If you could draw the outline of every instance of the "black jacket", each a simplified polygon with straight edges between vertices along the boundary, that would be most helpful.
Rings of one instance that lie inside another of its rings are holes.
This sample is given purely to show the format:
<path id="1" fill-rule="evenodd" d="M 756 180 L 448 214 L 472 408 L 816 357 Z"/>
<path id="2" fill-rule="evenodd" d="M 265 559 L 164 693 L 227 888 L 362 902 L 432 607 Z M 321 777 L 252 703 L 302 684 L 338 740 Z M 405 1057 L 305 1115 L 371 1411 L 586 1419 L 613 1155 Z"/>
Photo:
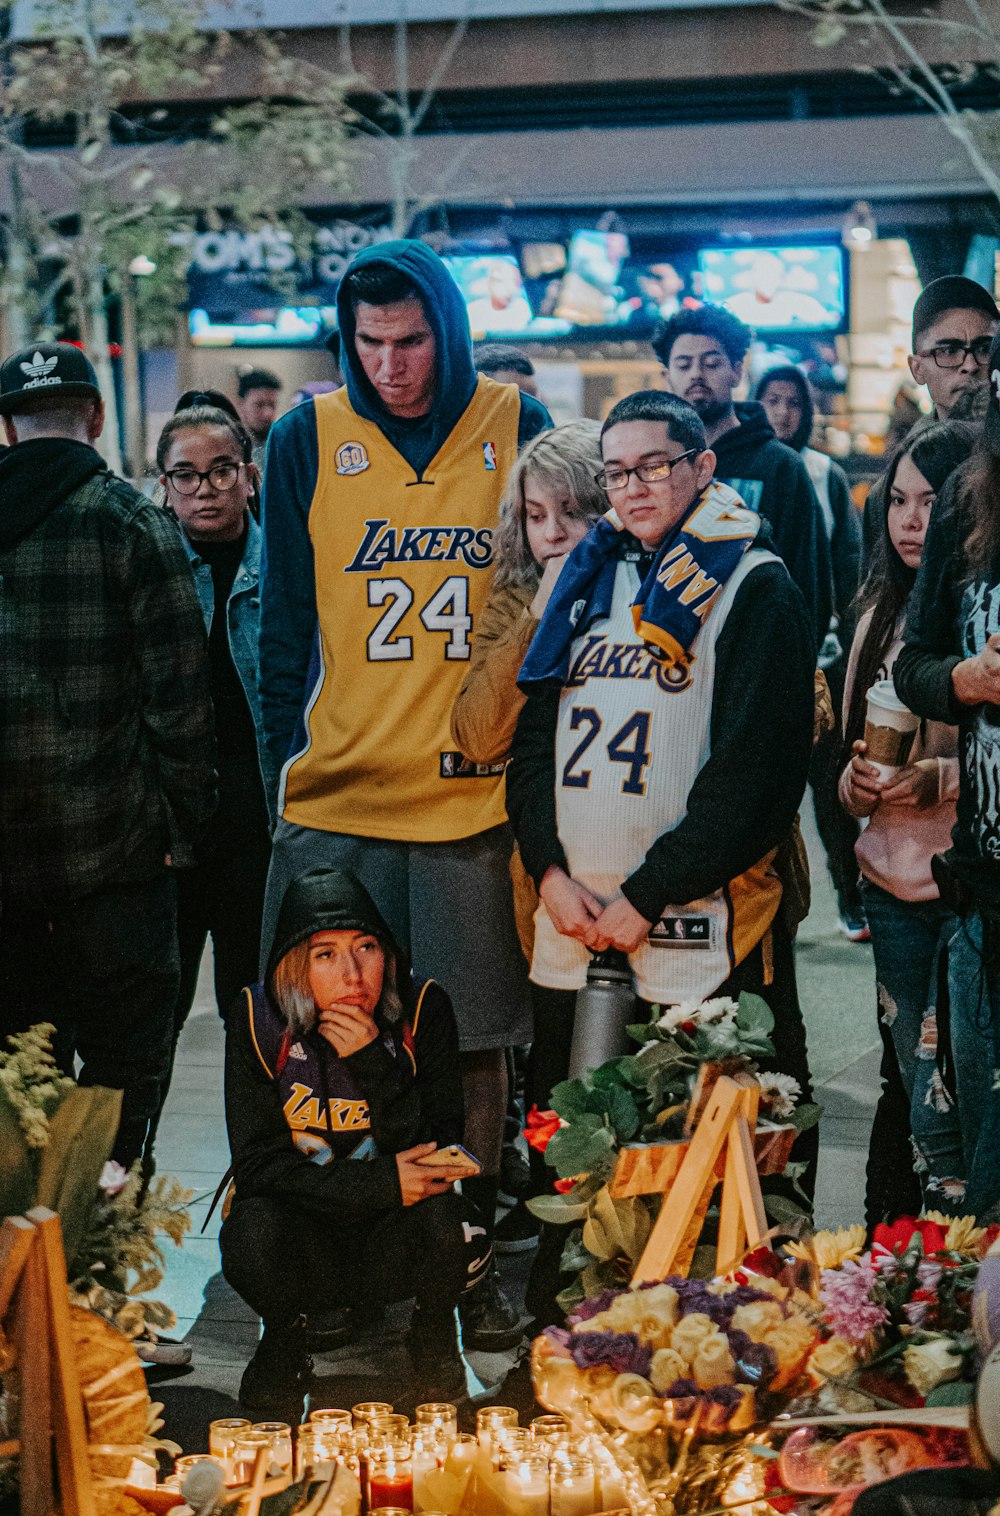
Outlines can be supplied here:
<path id="1" fill-rule="evenodd" d="M 320 1166 L 295 1145 L 276 1082 L 266 1072 L 253 1038 L 247 994 L 234 1007 L 227 1021 L 225 1084 L 226 1117 L 237 1195 L 279 1198 L 332 1221 L 348 1223 L 367 1212 L 388 1212 L 402 1207 L 395 1155 L 421 1142 L 435 1141 L 442 1146 L 461 1140 L 464 1115 L 456 1029 L 449 997 L 432 981 L 424 994 L 412 1043 L 417 1077 L 391 1050 L 397 1028 L 376 1017 L 388 1035 L 343 1058 L 315 1031 L 301 1039 L 332 1068 L 342 1061 L 368 1104 L 372 1136 L 379 1155 L 370 1160 L 337 1159 Z M 379 913 L 361 886 L 350 876 L 338 871 L 315 871 L 293 882 L 283 900 L 268 968 L 268 988 L 278 963 L 288 950 L 320 930 L 353 929 L 373 932 L 394 957 L 405 1019 L 412 1017 L 418 990 Z"/>
<path id="2" fill-rule="evenodd" d="M 802 457 L 777 440 L 761 404 L 745 401 L 734 406 L 740 425 L 723 434 L 712 447 L 717 457 L 715 477 L 735 488 L 747 504 L 768 520 L 774 550 L 781 556 L 805 600 L 813 624 L 815 645 L 818 650 L 829 626 L 833 604 L 830 552 L 820 507 Z"/>
<path id="3" fill-rule="evenodd" d="M 989 636 L 1000 632 L 1000 562 L 971 576 L 966 568 L 963 542 L 968 528 L 957 506 L 953 484 L 947 484 L 932 512 L 921 565 L 909 603 L 904 644 L 892 671 L 899 698 L 919 716 L 959 726 L 960 786 L 952 848 L 944 855 L 952 873 L 978 901 L 1000 907 L 1000 705 L 969 707 L 956 700 L 951 677 L 956 664 L 980 651 Z"/>
<path id="4" fill-rule="evenodd" d="M 215 803 L 214 736 L 204 624 L 184 551 L 175 524 L 146 498 L 109 472 L 95 449 L 75 440 L 42 438 L 23 441 L 0 454 L 0 874 L 5 892 L 57 900 L 78 898 L 115 884 L 154 878 L 169 853 L 176 867 L 192 863 L 194 844 Z"/>

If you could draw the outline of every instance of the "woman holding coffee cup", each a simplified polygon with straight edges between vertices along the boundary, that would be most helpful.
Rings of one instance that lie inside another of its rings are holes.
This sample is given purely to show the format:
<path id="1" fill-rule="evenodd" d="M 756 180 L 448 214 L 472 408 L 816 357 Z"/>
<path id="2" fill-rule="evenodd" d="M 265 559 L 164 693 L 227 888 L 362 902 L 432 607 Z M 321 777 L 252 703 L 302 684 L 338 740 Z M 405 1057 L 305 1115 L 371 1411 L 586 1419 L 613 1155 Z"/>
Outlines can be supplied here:
<path id="1" fill-rule="evenodd" d="M 851 755 L 840 778 L 840 798 L 847 811 L 864 822 L 856 848 L 876 965 L 879 1023 L 883 1038 L 882 1091 L 873 1126 L 867 1176 L 866 1209 L 869 1224 L 925 1205 L 960 1214 L 965 1186 L 958 1118 L 937 1068 L 936 969 L 942 945 L 955 927 L 954 916 L 942 901 L 931 870 L 931 858 L 949 845 L 958 788 L 957 734 L 954 725 L 920 721 L 895 693 L 891 677 L 935 499 L 948 477 L 969 456 L 975 431 L 963 423 L 933 424 L 896 450 L 866 509 L 877 512 L 871 567 L 859 596 L 859 620 L 849 660 L 845 692 L 844 728 Z"/>

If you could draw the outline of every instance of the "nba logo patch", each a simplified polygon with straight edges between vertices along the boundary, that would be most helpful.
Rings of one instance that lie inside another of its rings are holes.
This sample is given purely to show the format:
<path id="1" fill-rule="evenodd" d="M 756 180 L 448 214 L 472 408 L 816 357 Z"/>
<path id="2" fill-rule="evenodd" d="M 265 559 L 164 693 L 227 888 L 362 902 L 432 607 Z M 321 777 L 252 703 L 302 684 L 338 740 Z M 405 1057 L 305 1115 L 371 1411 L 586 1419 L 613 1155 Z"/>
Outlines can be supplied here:
<path id="1" fill-rule="evenodd" d="M 336 472 L 340 475 L 355 475 L 369 468 L 370 462 L 366 449 L 360 442 L 350 441 L 343 444 L 336 453 Z"/>
<path id="2" fill-rule="evenodd" d="M 487 441 L 482 444 L 483 448 L 484 462 L 485 470 L 489 472 L 496 471 L 497 467 L 496 450 L 492 441 Z"/>

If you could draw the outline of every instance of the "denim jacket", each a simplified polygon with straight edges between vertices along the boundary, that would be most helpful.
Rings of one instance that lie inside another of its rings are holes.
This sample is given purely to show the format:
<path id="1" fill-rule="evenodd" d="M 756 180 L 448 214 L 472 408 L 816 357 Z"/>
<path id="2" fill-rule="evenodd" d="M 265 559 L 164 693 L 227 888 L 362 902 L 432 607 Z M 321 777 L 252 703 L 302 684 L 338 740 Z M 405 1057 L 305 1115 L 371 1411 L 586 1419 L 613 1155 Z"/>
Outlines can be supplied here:
<path id="1" fill-rule="evenodd" d="M 251 515 L 244 554 L 234 579 L 227 603 L 229 645 L 234 664 L 244 689 L 259 742 L 261 731 L 261 707 L 258 683 L 260 599 L 259 587 L 261 543 L 261 528 Z M 182 530 L 181 536 L 192 571 L 197 595 L 204 619 L 206 632 L 210 632 L 214 607 L 214 592 L 211 568 L 198 554 L 196 546 Z"/>

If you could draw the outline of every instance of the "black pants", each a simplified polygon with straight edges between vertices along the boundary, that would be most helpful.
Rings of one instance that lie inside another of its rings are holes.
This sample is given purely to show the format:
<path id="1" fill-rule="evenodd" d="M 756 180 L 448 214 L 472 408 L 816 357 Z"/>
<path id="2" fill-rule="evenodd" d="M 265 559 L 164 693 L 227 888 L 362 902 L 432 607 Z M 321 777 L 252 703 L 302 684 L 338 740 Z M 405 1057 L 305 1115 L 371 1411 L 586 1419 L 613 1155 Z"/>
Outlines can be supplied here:
<path id="1" fill-rule="evenodd" d="M 918 1215 L 923 1204 L 920 1182 L 914 1170 L 911 1136 L 910 1098 L 904 1086 L 890 1029 L 879 1015 L 878 1021 L 883 1047 L 880 1068 L 881 1091 L 872 1126 L 866 1174 L 865 1219 L 870 1232 L 881 1222 L 903 1215 Z"/>
<path id="2" fill-rule="evenodd" d="M 192 1007 L 207 938 L 212 935 L 215 1001 L 224 1020 L 243 987 L 257 980 L 264 891 L 270 859 L 270 840 L 263 812 L 258 820 L 249 819 L 241 836 L 231 827 L 223 837 L 214 825 L 198 866 L 177 875 L 177 936 L 180 966 L 180 982 L 174 1009 L 170 1052 L 146 1146 L 147 1161 L 151 1161 L 160 1119 L 168 1095 L 179 1038 Z"/>
<path id="3" fill-rule="evenodd" d="M 150 881 L 114 886 L 70 902 L 40 902 L 5 898 L 0 905 L 0 1035 L 5 1036 L 46 1020 L 56 1026 L 56 1058 L 72 1074 L 75 1055 L 81 1059 L 79 1083 L 123 1090 L 122 1115 L 112 1157 L 128 1167 L 139 1156 L 169 1062 L 173 1013 L 179 980 L 175 876 L 165 873 Z"/>
<path id="4" fill-rule="evenodd" d="M 843 742 L 840 718 L 843 699 L 846 664 L 845 660 L 840 659 L 825 670 L 838 722 L 832 731 L 822 733 L 812 750 L 809 771 L 817 829 L 826 855 L 829 872 L 835 890 L 857 893 L 859 870 L 854 850 L 859 833 L 858 822 L 845 811 L 839 801 L 838 788 Z"/>
<path id="5" fill-rule="evenodd" d="M 263 816 L 260 821 L 246 827 L 242 834 L 215 842 L 196 867 L 178 877 L 177 923 L 181 974 L 174 1029 L 178 1037 L 193 1004 L 202 957 L 209 934 L 213 945 L 215 998 L 220 1015 L 225 1018 L 241 988 L 257 981 L 263 902 L 272 845 Z"/>
<path id="6" fill-rule="evenodd" d="M 482 1277 L 490 1260 L 484 1232 L 467 1200 L 451 1192 L 390 1213 L 363 1216 L 349 1224 L 334 1224 L 292 1205 L 268 1198 L 236 1199 L 219 1235 L 223 1275 L 266 1325 L 284 1325 L 305 1314 L 326 1313 L 357 1302 L 362 1293 L 367 1305 L 414 1298 L 427 1320 L 449 1317 L 462 1293 Z"/>

